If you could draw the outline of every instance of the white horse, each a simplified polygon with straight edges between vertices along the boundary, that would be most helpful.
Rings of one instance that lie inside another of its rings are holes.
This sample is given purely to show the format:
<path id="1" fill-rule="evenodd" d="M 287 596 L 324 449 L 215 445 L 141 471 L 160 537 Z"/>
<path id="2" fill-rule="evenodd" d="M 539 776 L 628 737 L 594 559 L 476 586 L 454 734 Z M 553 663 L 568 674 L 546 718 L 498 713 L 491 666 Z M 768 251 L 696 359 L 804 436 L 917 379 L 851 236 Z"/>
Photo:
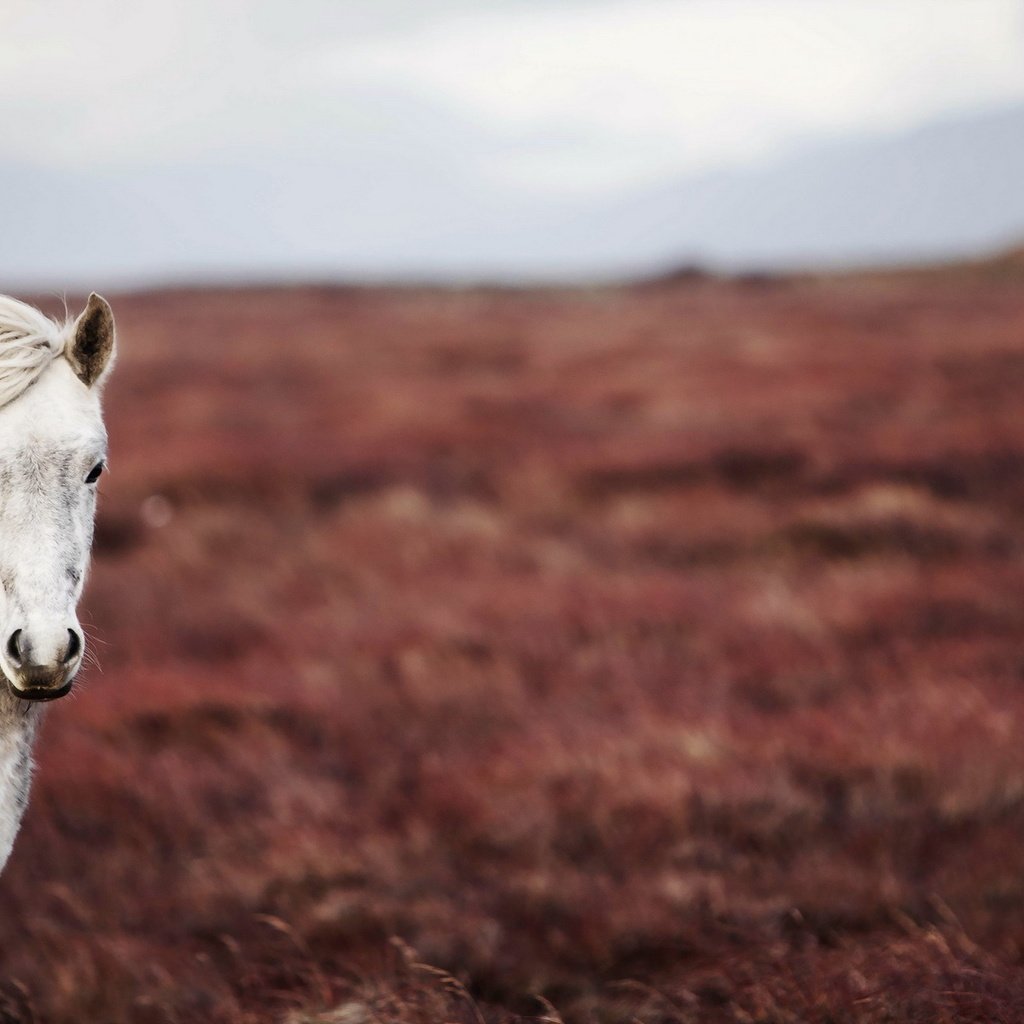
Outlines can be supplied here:
<path id="1" fill-rule="evenodd" d="M 84 637 L 75 613 L 86 573 L 92 539 L 97 481 L 106 463 L 106 435 L 100 409 L 101 388 L 113 365 L 116 329 L 108 302 L 93 293 L 79 318 L 59 324 L 25 303 L 0 295 L 0 674 L 0 869 L 7 862 L 26 804 L 32 767 L 31 750 L 43 703 L 67 694 L 84 657 Z"/>

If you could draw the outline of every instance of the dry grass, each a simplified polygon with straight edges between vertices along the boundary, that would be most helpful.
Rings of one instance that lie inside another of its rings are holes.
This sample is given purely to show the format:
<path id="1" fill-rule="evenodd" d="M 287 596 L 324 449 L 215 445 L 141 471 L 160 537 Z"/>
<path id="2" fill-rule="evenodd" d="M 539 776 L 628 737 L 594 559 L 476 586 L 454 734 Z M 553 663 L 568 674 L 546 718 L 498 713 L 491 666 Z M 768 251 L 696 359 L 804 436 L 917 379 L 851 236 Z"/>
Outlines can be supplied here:
<path id="1" fill-rule="evenodd" d="M 773 282 L 695 280 L 593 292 L 287 290 L 159 293 L 117 301 L 124 355 L 109 397 L 113 452 L 86 611 L 101 666 L 47 722 L 27 824 L 0 888 L 0 1021 L 347 1024 L 530 1020 L 620 1022 L 1014 1021 L 1024 1017 L 1024 297 L 1019 275 L 970 273 Z"/>

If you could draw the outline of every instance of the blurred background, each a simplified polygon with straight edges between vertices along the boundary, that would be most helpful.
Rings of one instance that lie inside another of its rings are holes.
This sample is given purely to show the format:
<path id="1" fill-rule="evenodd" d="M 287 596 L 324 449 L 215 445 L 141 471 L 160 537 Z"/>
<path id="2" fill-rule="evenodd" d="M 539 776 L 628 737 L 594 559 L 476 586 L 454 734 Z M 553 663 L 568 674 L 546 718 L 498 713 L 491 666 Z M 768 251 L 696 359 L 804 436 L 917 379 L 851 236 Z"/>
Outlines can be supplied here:
<path id="1" fill-rule="evenodd" d="M 111 444 L 82 619 L 94 661 L 47 716 L 26 824 L 0 882 L 0 1024 L 511 1024 L 742 1024 L 1015 1021 L 1024 1012 L 1024 0 L 436 0 L 31 4 L 14 0 L 0 10 L 1 205 L 0 287 L 62 316 L 99 289 L 115 308 L 121 354 L 104 399 Z"/>
<path id="2" fill-rule="evenodd" d="M 1018 0 L 826 0 L 550 0 L 298 1 L 38 4 L 5 4 L 0 63 L 7 154 L 0 183 L 7 198 L 0 276 L 21 286 L 120 286 L 172 281 L 277 279 L 562 280 L 633 275 L 691 261 L 726 269 L 860 264 L 976 254 L 1015 241 L 1024 226 L 1024 16 Z"/>

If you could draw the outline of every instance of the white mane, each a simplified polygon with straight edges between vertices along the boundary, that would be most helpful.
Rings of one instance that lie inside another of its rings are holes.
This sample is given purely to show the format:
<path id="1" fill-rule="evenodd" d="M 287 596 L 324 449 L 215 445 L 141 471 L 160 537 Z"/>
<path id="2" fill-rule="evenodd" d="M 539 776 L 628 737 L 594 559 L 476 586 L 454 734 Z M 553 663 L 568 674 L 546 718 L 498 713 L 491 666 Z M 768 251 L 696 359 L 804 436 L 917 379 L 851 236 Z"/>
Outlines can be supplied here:
<path id="1" fill-rule="evenodd" d="M 0 407 L 6 405 L 25 391 L 41 374 L 52 361 L 63 353 L 72 333 L 72 322 L 59 323 L 49 318 L 31 306 L 10 297 L 0 295 Z"/>

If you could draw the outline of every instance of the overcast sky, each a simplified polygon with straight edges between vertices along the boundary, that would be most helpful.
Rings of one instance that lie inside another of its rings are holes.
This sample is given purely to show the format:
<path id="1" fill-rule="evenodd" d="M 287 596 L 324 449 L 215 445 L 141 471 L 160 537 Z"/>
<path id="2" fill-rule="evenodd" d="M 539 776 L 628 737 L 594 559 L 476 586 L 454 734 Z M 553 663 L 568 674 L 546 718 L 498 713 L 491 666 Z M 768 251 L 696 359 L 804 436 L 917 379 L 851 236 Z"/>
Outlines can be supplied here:
<path id="1" fill-rule="evenodd" d="M 1024 102 L 1024 0 L 444 0 L 174 0 L 91 0 L 9 0 L 0 7 L 0 94 L 7 164 L 41 169 L 51 190 L 63 180 L 125 180 L 133 173 L 193 171 L 211 166 L 285 167 L 290 162 L 336 166 L 340 183 L 351 181 L 347 168 L 407 190 L 402 165 L 451 184 L 449 197 L 439 185 L 430 202 L 458 204 L 460 194 L 512 208 L 612 198 L 702 172 L 758 165 L 827 139 L 903 131 L 942 118 Z M 61 202 L 61 195 L 18 195 L 17 203 Z M 13 253 L 0 253 L 0 272 L 8 272 Z M 66 273 L 61 257 L 55 254 L 54 273 Z"/>

